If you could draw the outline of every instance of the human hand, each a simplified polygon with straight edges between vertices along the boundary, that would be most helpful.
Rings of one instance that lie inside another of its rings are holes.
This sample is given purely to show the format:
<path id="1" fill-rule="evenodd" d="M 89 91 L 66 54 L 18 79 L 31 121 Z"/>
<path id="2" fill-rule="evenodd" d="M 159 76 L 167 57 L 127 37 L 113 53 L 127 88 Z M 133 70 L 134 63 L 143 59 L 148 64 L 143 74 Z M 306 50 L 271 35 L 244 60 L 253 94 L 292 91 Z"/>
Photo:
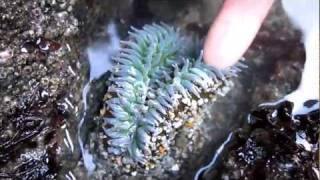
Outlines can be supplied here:
<path id="1" fill-rule="evenodd" d="M 272 5 L 274 0 L 226 0 L 223 6 L 221 11 L 210 28 L 209 32 L 204 45 L 204 59 L 206 63 L 220 69 L 226 68 L 236 63 L 242 56 L 250 45 L 258 31 L 263 21 Z"/>

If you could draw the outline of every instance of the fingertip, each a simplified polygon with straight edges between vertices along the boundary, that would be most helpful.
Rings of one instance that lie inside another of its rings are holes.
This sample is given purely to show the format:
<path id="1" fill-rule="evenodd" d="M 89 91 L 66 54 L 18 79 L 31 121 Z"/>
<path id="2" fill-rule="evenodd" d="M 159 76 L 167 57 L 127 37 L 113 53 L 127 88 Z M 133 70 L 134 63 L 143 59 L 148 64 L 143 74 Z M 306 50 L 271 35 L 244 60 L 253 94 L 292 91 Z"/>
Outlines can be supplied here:
<path id="1" fill-rule="evenodd" d="M 204 50 L 203 54 L 204 62 L 209 65 L 219 69 L 225 69 L 233 65 L 237 62 L 237 59 L 233 60 L 229 58 L 227 58 L 220 54 L 220 52 L 215 51 L 216 49 L 212 47 L 207 45 L 209 43 L 206 43 L 205 47 L 204 45 Z"/>
<path id="2" fill-rule="evenodd" d="M 235 64 L 243 55 L 249 47 L 259 29 L 261 25 L 263 20 L 271 7 L 274 0 L 253 1 L 251 0 L 226 0 L 226 1 L 221 11 L 210 28 L 204 46 L 204 61 L 208 64 L 215 67 L 220 69 L 224 69 L 229 67 Z"/>
<path id="3" fill-rule="evenodd" d="M 204 44 L 204 50 L 203 54 L 204 62 L 209 65 L 219 69 L 225 69 L 233 65 L 238 61 L 237 57 L 242 55 L 243 52 L 237 52 L 242 49 L 240 48 L 238 44 L 233 42 L 237 39 L 233 37 L 234 33 L 230 31 L 229 24 L 223 21 L 218 20 L 217 24 L 214 23 L 210 28 Z M 245 47 L 241 48 L 244 49 Z"/>

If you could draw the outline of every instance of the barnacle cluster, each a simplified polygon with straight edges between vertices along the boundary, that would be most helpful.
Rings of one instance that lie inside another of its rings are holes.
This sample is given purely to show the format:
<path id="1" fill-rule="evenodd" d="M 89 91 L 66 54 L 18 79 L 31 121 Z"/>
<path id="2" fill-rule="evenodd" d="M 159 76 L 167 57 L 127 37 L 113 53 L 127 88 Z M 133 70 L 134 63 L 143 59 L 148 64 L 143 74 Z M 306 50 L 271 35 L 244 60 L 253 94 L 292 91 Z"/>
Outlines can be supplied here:
<path id="1" fill-rule="evenodd" d="M 80 76 L 80 66 L 82 62 L 78 61 L 80 45 L 74 42 L 78 40 L 78 21 L 73 15 L 74 4 L 72 0 L 36 0 L 32 1 L 16 0 L 9 1 L 0 1 L 0 91 L 0 179 L 57 179 L 60 175 L 65 178 L 63 168 L 71 166 L 66 160 L 65 155 L 71 153 L 72 149 L 68 147 L 70 142 L 65 143 L 64 139 L 69 136 L 69 129 L 76 126 L 77 120 L 75 116 L 78 112 L 78 105 L 82 97 L 75 95 L 80 93 L 84 76 Z"/>
<path id="2" fill-rule="evenodd" d="M 229 90 L 232 85 L 230 78 L 235 76 L 241 69 L 244 65 L 238 64 L 226 70 L 218 70 L 203 63 L 201 52 L 197 59 L 189 55 L 192 50 L 186 43 L 186 37 L 182 36 L 178 30 L 165 24 L 153 24 L 151 25 L 146 25 L 141 29 L 132 28 L 127 41 L 122 42 L 122 48 L 118 54 L 114 59 L 115 64 L 110 77 L 108 86 L 108 90 L 105 96 L 104 115 L 104 130 L 108 138 L 108 145 L 107 150 L 109 153 L 117 156 L 128 157 L 136 163 L 146 165 L 150 162 L 154 162 L 159 159 L 169 151 L 169 147 L 175 137 L 176 131 L 182 126 L 192 119 L 199 117 L 203 105 L 215 99 L 217 95 L 223 95 Z"/>

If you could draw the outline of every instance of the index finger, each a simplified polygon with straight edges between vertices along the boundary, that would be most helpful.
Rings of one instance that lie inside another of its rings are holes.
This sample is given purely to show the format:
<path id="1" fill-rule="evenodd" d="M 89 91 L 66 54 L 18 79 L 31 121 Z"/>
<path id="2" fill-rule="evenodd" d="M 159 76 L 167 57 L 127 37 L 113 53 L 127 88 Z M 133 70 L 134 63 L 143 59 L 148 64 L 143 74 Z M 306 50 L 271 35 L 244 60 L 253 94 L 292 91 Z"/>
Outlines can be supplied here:
<path id="1" fill-rule="evenodd" d="M 263 21 L 272 5 L 274 0 L 226 0 L 223 6 L 221 11 L 214 22 L 210 29 L 204 45 L 204 59 L 206 63 L 215 67 L 222 69 L 226 68 L 236 63 L 241 57 L 250 45 L 258 31 Z"/>

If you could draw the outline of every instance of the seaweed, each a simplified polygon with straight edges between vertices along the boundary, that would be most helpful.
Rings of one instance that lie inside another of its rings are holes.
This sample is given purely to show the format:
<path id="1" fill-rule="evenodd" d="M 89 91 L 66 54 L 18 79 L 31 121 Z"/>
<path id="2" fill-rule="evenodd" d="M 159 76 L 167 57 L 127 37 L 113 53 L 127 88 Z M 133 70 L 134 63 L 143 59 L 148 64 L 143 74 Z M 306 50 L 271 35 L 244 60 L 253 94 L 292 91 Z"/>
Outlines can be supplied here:
<path id="1" fill-rule="evenodd" d="M 319 179 L 319 132 L 320 128 L 319 109 L 319 100 L 313 100 L 306 101 L 305 106 L 314 105 L 315 109 L 310 108 L 310 111 L 304 114 L 294 115 L 292 111 L 295 104 L 287 100 L 276 103 L 262 105 L 252 111 L 248 117 L 248 122 L 244 126 L 233 131 L 232 136 L 219 156 L 219 161 L 205 171 L 203 171 L 194 179 L 302 179 Z"/>

